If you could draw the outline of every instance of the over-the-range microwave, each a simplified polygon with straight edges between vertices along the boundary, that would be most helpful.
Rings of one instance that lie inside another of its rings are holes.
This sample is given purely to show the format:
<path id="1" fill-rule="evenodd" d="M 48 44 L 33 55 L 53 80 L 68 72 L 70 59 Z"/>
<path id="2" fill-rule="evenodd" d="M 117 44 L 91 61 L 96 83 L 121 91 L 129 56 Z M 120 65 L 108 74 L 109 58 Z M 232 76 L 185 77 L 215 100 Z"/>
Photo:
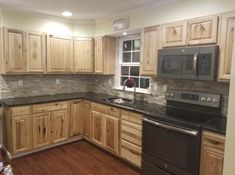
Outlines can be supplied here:
<path id="1" fill-rule="evenodd" d="M 218 46 L 214 45 L 209 45 L 211 46 L 190 47 L 170 48 L 160 49 L 158 53 L 158 77 L 163 78 L 188 79 L 195 80 L 215 80 L 216 78 L 217 73 L 218 57 Z"/>

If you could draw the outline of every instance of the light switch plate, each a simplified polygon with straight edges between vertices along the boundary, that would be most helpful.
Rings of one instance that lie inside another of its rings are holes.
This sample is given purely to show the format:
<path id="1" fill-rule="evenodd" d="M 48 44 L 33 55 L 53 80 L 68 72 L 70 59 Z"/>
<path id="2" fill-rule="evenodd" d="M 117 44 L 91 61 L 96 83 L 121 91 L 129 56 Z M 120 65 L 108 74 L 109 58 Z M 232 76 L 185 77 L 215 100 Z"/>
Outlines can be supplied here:
<path id="1" fill-rule="evenodd" d="M 20 79 L 18 82 L 18 86 L 21 87 L 23 86 L 23 80 Z"/>
<path id="2" fill-rule="evenodd" d="M 60 84 L 60 79 L 56 79 L 56 80 L 55 84 L 58 85 Z"/>

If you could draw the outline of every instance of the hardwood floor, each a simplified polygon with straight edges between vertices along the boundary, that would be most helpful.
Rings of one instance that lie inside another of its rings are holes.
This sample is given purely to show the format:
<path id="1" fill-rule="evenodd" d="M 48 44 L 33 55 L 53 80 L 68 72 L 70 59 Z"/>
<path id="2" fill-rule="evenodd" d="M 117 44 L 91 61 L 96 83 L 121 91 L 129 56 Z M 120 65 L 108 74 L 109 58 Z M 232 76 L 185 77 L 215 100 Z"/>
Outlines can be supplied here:
<path id="1" fill-rule="evenodd" d="M 140 175 L 139 173 L 132 169 L 124 163 L 116 159 L 102 151 L 98 149 L 92 145 L 84 141 L 81 141 L 66 145 L 49 150 L 38 153 L 25 157 L 13 160 L 11 164 L 13 168 L 14 175 Z"/>

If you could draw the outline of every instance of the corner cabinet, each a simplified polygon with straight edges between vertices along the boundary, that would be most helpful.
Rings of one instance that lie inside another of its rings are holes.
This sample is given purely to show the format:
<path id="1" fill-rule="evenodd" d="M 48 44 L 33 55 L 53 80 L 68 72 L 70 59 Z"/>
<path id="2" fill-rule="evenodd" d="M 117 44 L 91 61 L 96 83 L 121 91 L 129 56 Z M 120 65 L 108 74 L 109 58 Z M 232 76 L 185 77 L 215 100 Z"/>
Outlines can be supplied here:
<path id="1" fill-rule="evenodd" d="M 225 142 L 225 136 L 223 135 L 217 134 L 212 132 L 204 131 L 202 137 L 201 159 L 200 168 L 200 175 L 222 175 L 223 173 L 224 152 Z"/>
<path id="2" fill-rule="evenodd" d="M 158 50 L 160 47 L 160 26 L 156 26 L 152 27 L 149 27 L 144 29 L 142 33 L 142 52 L 140 64 L 140 74 L 144 76 L 156 76 L 157 74 L 157 62 Z"/>
<path id="3" fill-rule="evenodd" d="M 62 37 L 50 35 L 48 35 L 47 38 L 47 72 L 50 73 L 72 73 L 73 71 L 73 38 L 71 37 Z"/>
<path id="4" fill-rule="evenodd" d="M 76 38 L 74 42 L 74 72 L 77 73 L 93 73 L 94 69 L 94 65 L 93 67 L 94 61 L 94 40 L 91 38 Z"/>
<path id="5" fill-rule="evenodd" d="M 95 38 L 95 68 L 94 72 L 97 74 L 112 75 L 115 73 L 115 58 L 116 42 L 116 38 L 107 36 L 103 36 L 105 37 L 99 37 Z"/>
<path id="6" fill-rule="evenodd" d="M 220 52 L 219 71 L 218 80 L 221 81 L 228 81 L 230 80 L 231 68 L 232 58 L 234 47 L 235 29 L 235 12 L 231 12 L 229 13 L 224 13 L 222 16 L 222 20 L 220 28 L 221 35 L 220 36 L 220 44 L 219 42 L 220 48 Z"/>

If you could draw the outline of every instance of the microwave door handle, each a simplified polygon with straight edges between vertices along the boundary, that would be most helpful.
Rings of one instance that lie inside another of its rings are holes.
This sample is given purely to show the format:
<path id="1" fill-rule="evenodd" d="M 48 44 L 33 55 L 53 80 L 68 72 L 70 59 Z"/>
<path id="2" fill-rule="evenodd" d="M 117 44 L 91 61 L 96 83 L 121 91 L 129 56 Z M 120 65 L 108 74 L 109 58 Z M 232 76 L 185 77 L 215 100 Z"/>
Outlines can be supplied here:
<path id="1" fill-rule="evenodd" d="M 193 63 L 193 71 L 196 76 L 197 74 L 197 64 L 198 58 L 198 54 L 194 54 Z"/>
<path id="2" fill-rule="evenodd" d="M 198 131 L 185 129 L 180 128 L 172 126 L 165 124 L 150 120 L 146 118 L 143 118 L 143 121 L 150 124 L 155 125 L 162 128 L 169 130 L 174 131 L 185 134 L 189 135 L 196 136 L 198 135 Z"/>

